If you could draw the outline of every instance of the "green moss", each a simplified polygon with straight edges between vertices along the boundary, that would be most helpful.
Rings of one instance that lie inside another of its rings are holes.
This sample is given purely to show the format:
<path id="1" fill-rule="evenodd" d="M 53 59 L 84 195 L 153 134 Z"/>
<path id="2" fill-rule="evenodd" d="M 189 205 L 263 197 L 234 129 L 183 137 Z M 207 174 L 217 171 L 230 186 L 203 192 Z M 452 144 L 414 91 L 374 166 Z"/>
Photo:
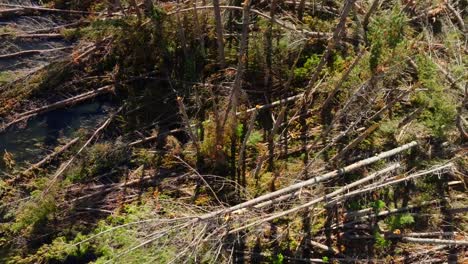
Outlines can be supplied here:
<path id="1" fill-rule="evenodd" d="M 153 152 L 147 149 L 135 149 L 133 152 L 132 158 L 132 162 L 134 162 L 137 166 L 140 165 L 150 166 L 154 165 L 155 161 L 156 161 L 157 155 Z"/>
<path id="2" fill-rule="evenodd" d="M 0 72 L 0 86 L 8 83 L 12 81 L 14 77 L 13 73 L 9 71 L 4 71 Z"/>

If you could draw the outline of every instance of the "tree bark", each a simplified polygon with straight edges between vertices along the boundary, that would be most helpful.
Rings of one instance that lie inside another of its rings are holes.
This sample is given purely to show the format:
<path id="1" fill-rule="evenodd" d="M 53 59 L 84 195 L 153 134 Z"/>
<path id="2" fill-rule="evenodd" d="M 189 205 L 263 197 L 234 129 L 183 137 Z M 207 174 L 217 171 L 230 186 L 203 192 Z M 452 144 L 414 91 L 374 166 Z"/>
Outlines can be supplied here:
<path id="1" fill-rule="evenodd" d="M 219 0 L 213 0 L 213 4 L 215 19 L 215 23 L 217 39 L 218 60 L 221 67 L 224 68 L 226 67 L 225 55 L 224 50 L 224 42 L 223 27 L 221 15 L 221 11 L 220 7 Z"/>

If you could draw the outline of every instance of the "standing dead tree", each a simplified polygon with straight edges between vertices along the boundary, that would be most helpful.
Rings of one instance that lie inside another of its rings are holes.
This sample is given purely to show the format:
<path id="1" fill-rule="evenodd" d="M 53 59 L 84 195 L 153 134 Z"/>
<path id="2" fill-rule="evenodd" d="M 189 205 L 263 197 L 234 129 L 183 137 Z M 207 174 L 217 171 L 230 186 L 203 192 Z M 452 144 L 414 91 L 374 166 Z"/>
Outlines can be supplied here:
<path id="1" fill-rule="evenodd" d="M 215 18 L 215 23 L 217 39 L 215 40 L 217 41 L 218 59 L 221 66 L 223 69 L 226 65 L 225 59 L 224 44 L 224 40 L 223 27 L 221 13 L 220 5 L 219 0 L 213 0 L 213 6 Z"/>
<path id="2" fill-rule="evenodd" d="M 248 60 L 247 56 L 248 42 L 249 31 L 250 15 L 250 0 L 246 0 L 243 4 L 242 30 L 240 45 L 238 55 L 238 59 L 237 70 L 231 94 L 230 95 L 223 122 L 222 129 L 224 129 L 226 123 L 230 116 L 230 112 L 234 113 L 234 118 L 236 115 L 237 109 L 239 102 L 241 90 L 245 72 L 246 66 Z M 236 124 L 235 117 L 232 123 L 234 130 Z"/>

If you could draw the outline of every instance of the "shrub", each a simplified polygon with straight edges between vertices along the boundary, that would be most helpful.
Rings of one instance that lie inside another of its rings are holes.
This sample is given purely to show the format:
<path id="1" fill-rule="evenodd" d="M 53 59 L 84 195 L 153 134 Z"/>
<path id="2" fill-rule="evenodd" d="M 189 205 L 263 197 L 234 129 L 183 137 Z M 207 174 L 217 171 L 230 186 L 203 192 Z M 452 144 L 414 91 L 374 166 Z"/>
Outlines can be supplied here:
<path id="1" fill-rule="evenodd" d="M 370 70 L 375 73 L 378 69 L 383 57 L 394 52 L 398 45 L 404 41 L 404 38 L 406 26 L 404 13 L 400 10 L 399 6 L 395 6 L 391 14 L 385 15 L 377 16 L 375 20 L 371 23 L 369 33 L 369 39 L 371 43 L 371 54 L 369 62 Z"/>
<path id="2" fill-rule="evenodd" d="M 299 81 L 303 81 L 307 80 L 310 76 L 310 75 L 315 69 L 319 63 L 320 62 L 320 58 L 317 54 L 313 54 L 308 58 L 302 67 L 299 67 L 294 70 L 295 78 Z"/>
<path id="3" fill-rule="evenodd" d="M 389 225 L 390 223 L 391 230 L 402 229 L 410 226 L 415 223 L 415 221 L 412 215 L 407 213 L 398 215 L 394 216 L 392 216 L 388 219 Z"/>
<path id="4" fill-rule="evenodd" d="M 413 98 L 413 103 L 426 108 L 419 117 L 419 120 L 431 131 L 431 135 L 438 138 L 445 138 L 450 130 L 455 125 L 456 105 L 452 96 L 444 90 L 444 87 L 439 76 L 435 65 L 430 59 L 424 56 L 418 56 L 416 61 L 418 68 L 418 75 L 419 83 L 424 90 L 417 93 Z"/>
<path id="5" fill-rule="evenodd" d="M 378 232 L 375 232 L 374 235 L 376 249 L 377 248 L 384 250 L 388 248 L 391 244 L 391 242 L 392 241 L 386 240 L 384 236 Z"/>

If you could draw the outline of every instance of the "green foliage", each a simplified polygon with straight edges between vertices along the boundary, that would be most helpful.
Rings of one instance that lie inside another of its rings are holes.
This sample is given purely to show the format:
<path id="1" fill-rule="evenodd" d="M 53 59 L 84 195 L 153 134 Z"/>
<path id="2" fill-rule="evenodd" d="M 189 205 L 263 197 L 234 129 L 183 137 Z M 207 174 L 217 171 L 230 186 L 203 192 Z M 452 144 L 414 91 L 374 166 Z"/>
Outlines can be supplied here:
<path id="1" fill-rule="evenodd" d="M 284 262 L 284 256 L 280 253 L 278 253 L 273 260 L 273 263 L 276 264 L 283 264 Z"/>
<path id="2" fill-rule="evenodd" d="M 372 207 L 376 213 L 377 212 L 378 212 L 385 208 L 386 205 L 384 201 L 382 200 L 377 200 L 372 203 Z"/>
<path id="3" fill-rule="evenodd" d="M 444 87 L 438 74 L 436 67 L 430 58 L 421 55 L 417 57 L 416 61 L 418 68 L 418 78 L 423 90 L 417 93 L 413 98 L 414 103 L 425 108 L 419 118 L 426 127 L 430 129 L 433 136 L 440 138 L 445 138 L 450 129 L 454 127 L 456 112 L 456 104 L 452 96 L 444 90 Z"/>
<path id="4" fill-rule="evenodd" d="M 398 120 L 396 120 L 390 119 L 380 124 L 379 128 L 379 132 L 383 135 L 381 136 L 391 136 L 397 131 L 398 127 Z"/>
<path id="5" fill-rule="evenodd" d="M 376 72 L 381 62 L 382 58 L 389 50 L 394 51 L 400 43 L 404 42 L 404 36 L 406 24 L 406 18 L 398 5 L 396 5 L 391 14 L 377 16 L 375 20 L 370 24 L 369 37 L 371 44 L 371 53 L 369 61 L 369 65 L 372 72 Z"/>
<path id="6" fill-rule="evenodd" d="M 380 59 L 382 55 L 383 44 L 381 39 L 376 39 L 373 43 L 371 49 L 371 53 L 369 61 L 371 71 L 375 73 L 380 62 Z"/>
<path id="7" fill-rule="evenodd" d="M 36 263 L 53 263 L 57 262 L 62 263 L 74 260 L 78 262 L 82 260 L 89 259 L 89 255 L 94 255 L 94 253 L 90 254 L 88 246 L 84 245 L 79 247 L 74 247 L 70 245 L 65 237 L 61 236 L 56 238 L 49 244 L 45 244 L 38 249 L 35 253 L 26 257 L 22 258 L 19 256 L 14 257 L 10 259 L 9 263 L 21 264 Z"/>
<path id="8" fill-rule="evenodd" d="M 86 179 L 91 176 L 94 176 L 111 171 L 115 167 L 129 159 L 129 154 L 126 149 L 117 147 L 115 145 L 108 143 L 97 143 L 90 147 L 87 151 L 84 159 L 81 160 L 81 162 L 71 169 L 67 174 L 66 178 L 72 182 L 78 182 Z M 148 153 L 141 153 L 140 158 L 147 160 L 139 160 L 142 162 L 151 162 L 150 158 L 147 154 L 144 158 L 143 156 Z"/>
<path id="9" fill-rule="evenodd" d="M 136 163 L 137 165 L 141 165 L 150 166 L 154 164 L 156 160 L 156 154 L 147 149 L 137 149 L 133 151 L 132 160 L 132 162 Z"/>
<path id="10" fill-rule="evenodd" d="M 392 216 L 387 220 L 392 230 L 405 228 L 410 226 L 415 223 L 414 217 L 410 214 L 408 213 L 404 213 L 406 214 L 401 214 L 393 216 Z"/>
<path id="11" fill-rule="evenodd" d="M 236 130 L 236 136 L 239 138 L 241 138 L 244 130 L 244 125 L 241 123 L 237 125 Z"/>
<path id="12" fill-rule="evenodd" d="M 325 263 L 329 263 L 329 258 L 327 256 L 323 256 L 322 259 L 323 262 Z"/>
<path id="13" fill-rule="evenodd" d="M 263 136 L 261 132 L 256 130 L 252 131 L 248 139 L 247 144 L 250 146 L 257 146 L 255 145 L 263 140 Z"/>
<path id="14" fill-rule="evenodd" d="M 376 231 L 374 234 L 375 244 L 376 248 L 382 249 L 383 250 L 387 248 L 391 245 L 391 241 L 385 239 L 385 237 L 383 235 Z"/>
<path id="15" fill-rule="evenodd" d="M 331 21 L 320 19 L 320 17 L 318 16 L 314 16 L 314 17 L 306 15 L 305 17 L 304 15 L 304 23 L 309 26 L 310 29 L 314 31 L 324 32 L 328 32 L 333 30 L 333 26 L 334 26 L 333 22 L 330 20 Z"/>
<path id="16" fill-rule="evenodd" d="M 346 204 L 345 204 L 347 209 L 350 210 L 354 211 L 358 210 L 363 209 L 363 204 L 359 201 L 354 200 L 352 201 L 346 202 Z"/>
<path id="17" fill-rule="evenodd" d="M 164 58 L 168 57 L 171 49 L 174 45 L 172 41 L 175 37 L 171 34 L 167 34 L 165 25 L 163 12 L 154 10 L 151 22 L 142 24 L 135 17 L 131 16 L 120 18 L 112 18 L 104 20 L 97 20 L 85 28 L 77 29 L 79 32 L 68 33 L 69 35 L 78 36 L 82 39 L 88 39 L 94 41 L 100 41 L 111 38 L 112 42 L 106 55 L 100 59 L 100 63 L 96 64 L 95 70 L 108 71 L 113 71 L 117 78 L 126 78 L 161 68 Z"/>
<path id="18" fill-rule="evenodd" d="M 9 71 L 1 71 L 0 74 L 0 86 L 8 83 L 12 81 L 14 76 L 13 77 L 13 73 Z"/>
<path id="19" fill-rule="evenodd" d="M 96 5 L 103 5 L 99 3 L 102 1 L 84 0 L 71 0 L 73 1 L 67 0 L 42 0 L 41 2 L 45 3 L 55 8 L 62 9 L 80 10 L 85 11 L 89 10 Z"/>
<path id="20" fill-rule="evenodd" d="M 32 193 L 33 198 L 21 206 L 18 210 L 16 214 L 16 218 L 15 222 L 11 226 L 11 230 L 15 233 L 21 232 L 22 234 L 28 233 L 36 229 L 42 224 L 44 224 L 48 221 L 51 214 L 55 212 L 58 207 L 50 189 L 48 194 L 43 194 L 41 190 L 37 190 Z"/>
<path id="21" fill-rule="evenodd" d="M 18 106 L 18 102 L 25 101 L 31 97 L 36 96 L 40 97 L 46 95 L 48 98 L 50 92 L 59 87 L 71 76 L 72 68 L 68 60 L 60 60 L 51 64 L 38 71 L 23 82 L 14 83 L 7 89 L 3 90 L 0 99 L 0 115 L 7 113 L 13 108 Z"/>
<path id="22" fill-rule="evenodd" d="M 344 71 L 346 63 L 346 61 L 340 54 L 336 53 L 333 56 L 333 62 L 332 69 L 330 69 L 334 72 L 340 72 Z"/>
<path id="23" fill-rule="evenodd" d="M 299 68 L 294 69 L 295 78 L 300 81 L 304 81 L 308 79 L 310 75 L 320 62 L 320 58 L 317 54 L 313 54 L 308 58 L 302 67 L 297 67 Z"/>

